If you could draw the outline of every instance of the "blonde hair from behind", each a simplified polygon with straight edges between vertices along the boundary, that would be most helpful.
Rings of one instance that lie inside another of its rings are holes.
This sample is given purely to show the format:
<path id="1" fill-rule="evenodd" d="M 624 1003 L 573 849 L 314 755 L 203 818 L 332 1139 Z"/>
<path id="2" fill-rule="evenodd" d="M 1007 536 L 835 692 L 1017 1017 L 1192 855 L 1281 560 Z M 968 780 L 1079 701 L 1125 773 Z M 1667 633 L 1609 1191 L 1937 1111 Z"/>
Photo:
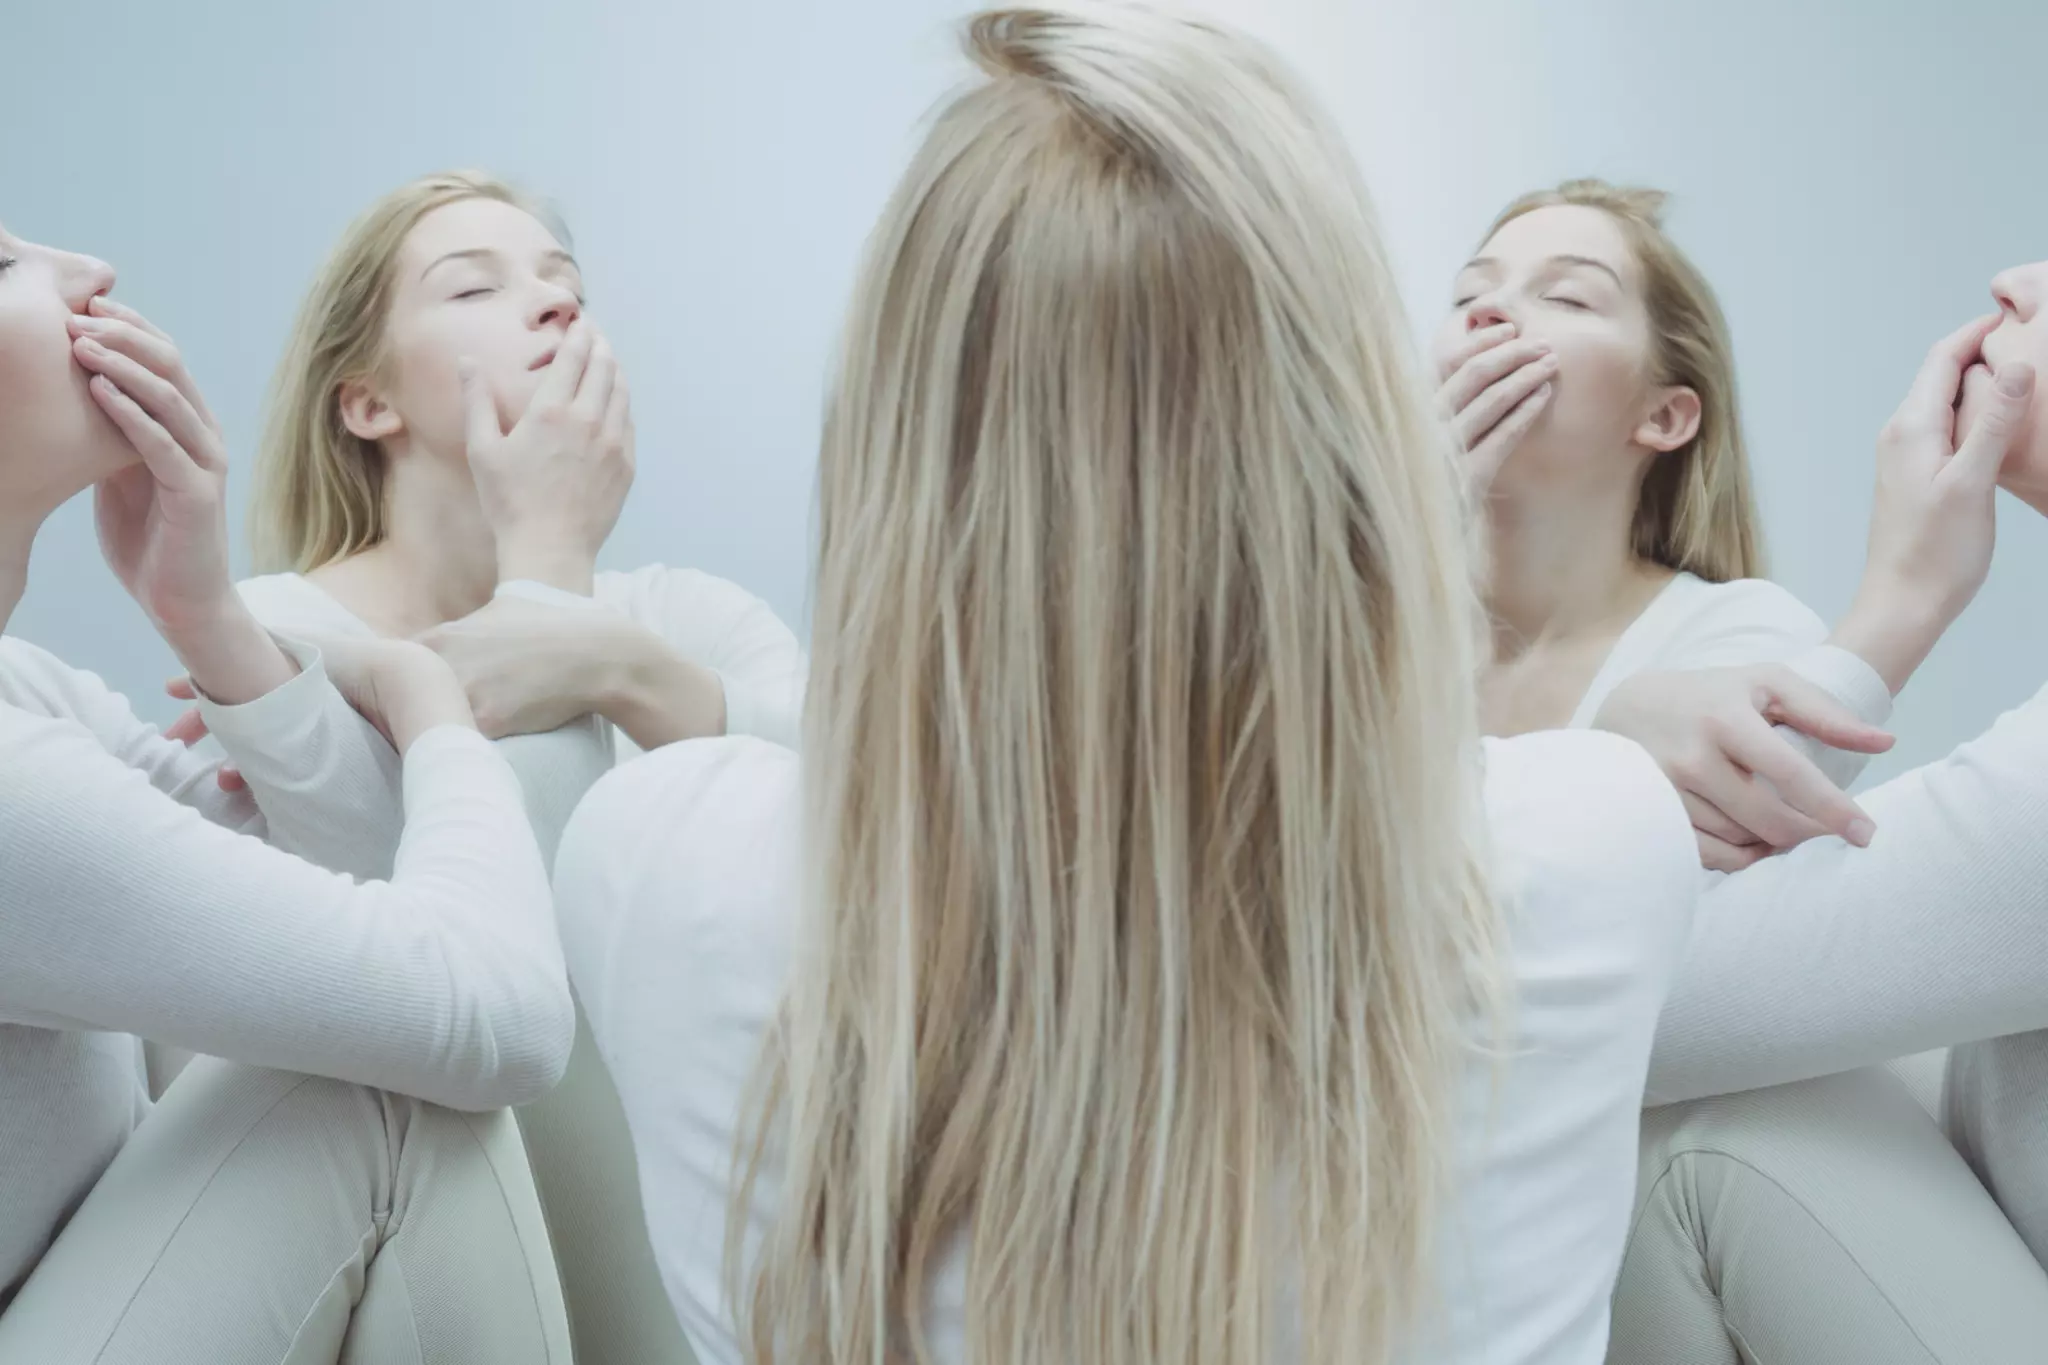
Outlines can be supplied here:
<path id="1" fill-rule="evenodd" d="M 422 176 L 383 196 L 350 225 L 322 267 L 300 309 L 273 384 L 256 468 L 249 527 L 259 572 L 307 572 L 377 545 L 385 536 L 384 456 L 375 443 L 352 434 L 343 421 L 339 400 L 343 384 L 373 376 L 383 362 L 383 343 L 399 254 L 410 232 L 429 214 L 446 205 L 480 197 L 505 202 L 536 216 L 567 245 L 567 234 L 551 210 L 503 181 L 482 172 L 456 171 Z"/>
<path id="2" fill-rule="evenodd" d="M 1497 914 L 1486 883 L 1474 699 L 1480 622 L 1451 457 L 1421 395 L 1407 327 L 1369 203 L 1344 145 L 1281 64 L 1245 37 L 1144 9 L 1099 6 L 993 9 L 968 22 L 965 44 L 982 77 L 943 106 L 872 234 L 842 341 L 820 454 L 820 541 L 805 741 L 807 900 L 798 964 L 741 1139 L 726 1258 L 735 1313 L 752 1360 L 861 1365 L 932 1358 L 923 1314 L 942 1255 L 965 1250 L 967 1361 L 1253 1365 L 1293 1342 L 1304 1359 L 1384 1363 L 1429 1309 L 1434 1231 L 1455 1147 L 1457 1084 L 1486 1018 L 1498 1017 Z M 776 1209 L 765 1230 L 747 1214 L 772 1152 Z"/>
<path id="3" fill-rule="evenodd" d="M 1652 332 L 1656 383 L 1690 387 L 1700 396 L 1700 426 L 1691 443 L 1655 458 L 1646 475 L 1634 520 L 1632 544 L 1637 557 L 1716 582 L 1765 575 L 1763 538 L 1741 424 L 1731 336 L 1717 297 L 1705 277 L 1669 236 L 1663 223 L 1668 197 L 1663 191 L 1584 178 L 1522 196 L 1505 209 L 1485 235 L 1489 240 L 1504 224 L 1540 208 L 1568 205 L 1600 209 L 1619 226 L 1641 269 Z"/>

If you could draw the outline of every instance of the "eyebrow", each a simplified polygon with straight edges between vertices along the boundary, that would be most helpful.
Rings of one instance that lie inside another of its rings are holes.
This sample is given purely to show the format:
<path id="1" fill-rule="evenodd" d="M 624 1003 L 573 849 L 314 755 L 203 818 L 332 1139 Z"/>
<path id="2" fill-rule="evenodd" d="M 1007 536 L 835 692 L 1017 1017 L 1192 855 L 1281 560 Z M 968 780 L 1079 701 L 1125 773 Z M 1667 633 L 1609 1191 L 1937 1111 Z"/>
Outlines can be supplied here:
<path id="1" fill-rule="evenodd" d="M 441 265 L 455 260 L 474 259 L 497 259 L 503 254 L 493 248 L 471 248 L 448 253 L 430 263 L 421 273 L 420 278 L 424 278 Z M 543 253 L 542 260 L 548 264 L 565 265 L 580 272 L 580 266 L 570 252 L 557 248 Z"/>
<path id="2" fill-rule="evenodd" d="M 1587 256 L 1572 254 L 1558 254 L 1546 258 L 1545 265 L 1560 264 L 1593 268 L 1605 273 L 1619 286 L 1627 288 L 1616 270 L 1605 262 Z M 1466 263 L 1460 272 L 1477 268 L 1499 268 L 1500 262 L 1494 257 L 1476 257 Z"/>

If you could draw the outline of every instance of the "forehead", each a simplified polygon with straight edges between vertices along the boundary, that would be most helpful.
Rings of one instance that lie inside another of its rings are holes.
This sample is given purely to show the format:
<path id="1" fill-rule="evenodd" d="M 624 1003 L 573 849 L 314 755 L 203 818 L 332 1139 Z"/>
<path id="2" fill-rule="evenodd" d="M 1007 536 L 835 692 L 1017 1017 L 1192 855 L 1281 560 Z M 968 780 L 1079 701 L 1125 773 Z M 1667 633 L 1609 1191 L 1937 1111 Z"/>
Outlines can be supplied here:
<path id="1" fill-rule="evenodd" d="M 1499 260 L 1509 267 L 1531 267 L 1556 256 L 1580 256 L 1599 261 L 1615 271 L 1620 278 L 1635 287 L 1638 271 L 1633 252 L 1619 224 L 1603 210 L 1575 205 L 1559 205 L 1536 209 L 1504 224 L 1486 243 L 1479 255 Z"/>
<path id="2" fill-rule="evenodd" d="M 563 249 L 562 245 L 541 221 L 520 208 L 498 200 L 475 198 L 444 205 L 428 213 L 410 230 L 401 252 L 401 260 L 419 269 L 452 252 L 492 250 L 520 260 Z"/>

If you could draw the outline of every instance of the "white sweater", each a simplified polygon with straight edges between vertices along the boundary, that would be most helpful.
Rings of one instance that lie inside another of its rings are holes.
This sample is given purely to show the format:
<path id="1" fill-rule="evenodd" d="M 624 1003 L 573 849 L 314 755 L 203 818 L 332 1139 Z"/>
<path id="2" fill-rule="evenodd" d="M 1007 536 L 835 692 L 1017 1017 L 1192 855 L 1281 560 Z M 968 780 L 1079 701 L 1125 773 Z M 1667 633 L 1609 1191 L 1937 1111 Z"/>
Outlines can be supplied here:
<path id="1" fill-rule="evenodd" d="M 585 598 L 533 582 L 506 583 L 500 589 L 548 602 L 613 610 L 661 638 L 675 653 L 716 673 L 724 690 L 728 734 L 755 735 L 793 748 L 797 745 L 806 669 L 805 655 L 795 636 L 767 604 L 729 581 L 695 570 L 652 565 L 627 573 L 597 573 L 592 596 Z M 349 636 L 374 634 L 371 628 L 308 578 L 290 573 L 252 578 L 238 587 L 256 617 L 272 628 Z M 625 734 L 614 737 L 621 762 L 642 752 Z"/>
<path id="2" fill-rule="evenodd" d="M 2048 687 L 1954 753 L 1858 796 L 1878 827 L 1870 848 L 1858 851 L 1833 838 L 1810 842 L 1731 876 L 1706 873 L 1706 888 L 1683 969 L 1659 1024 L 1649 1086 L 1652 1102 L 1676 1101 L 1832 1074 L 1960 1043 L 2048 1027 L 2048 763 Z M 1828 631 L 1818 617 L 1781 588 L 1755 580 L 1713 585 L 1682 575 L 1630 626 L 1590 689 L 1573 723 L 1588 724 L 1615 685 L 1639 672 L 1786 660 L 1872 724 L 1886 720 L 1892 701 L 1881 679 L 1859 659 L 1821 643 Z M 1804 742 L 1837 782 L 1847 786 L 1867 760 Z"/>
<path id="3" fill-rule="evenodd" d="M 1447 1316 L 1413 1352 L 1417 1361 L 1596 1365 L 1604 1355 L 1608 1304 L 1633 1194 L 1637 1122 L 1652 1030 L 1691 920 L 1699 867 L 1688 824 L 1671 788 L 1639 749 L 1610 735 L 1549 734 L 1487 744 L 1486 789 L 1500 889 L 1511 913 L 1516 1045 L 1499 1071 L 1476 1057 L 1469 1070 L 1460 1135 L 1465 1176 L 1443 1235 Z M 740 1360 L 720 1280 L 729 1174 L 743 1092 L 783 994 L 796 944 L 800 821 L 797 756 L 755 741 L 715 740 L 668 746 L 604 777 L 572 819 L 557 861 L 556 901 L 572 977 L 629 1115 L 652 1239 L 670 1296 L 704 1365 Z M 941 1361 L 962 1360 L 964 1270 L 957 1253 L 938 1278 L 930 1320 Z M 757 1233 L 776 1183 L 770 1172 L 754 1215 Z"/>
<path id="4" fill-rule="evenodd" d="M 208 724 L 249 781 L 249 794 L 219 791 L 214 763 L 159 735 L 98 681 L 17 640 L 0 639 L 0 1301 L 7 1299 L 148 1109 L 137 1036 L 254 1064 L 325 1075 L 481 1111 L 543 1094 L 566 1066 L 574 1019 L 543 870 L 510 771 L 474 731 L 444 726 L 417 739 L 400 772 L 396 755 L 328 683 L 316 652 L 288 645 L 304 671 L 263 698 L 242 707 L 203 706 Z M 361 882 L 313 862 L 365 876 L 389 870 L 391 880 Z"/>

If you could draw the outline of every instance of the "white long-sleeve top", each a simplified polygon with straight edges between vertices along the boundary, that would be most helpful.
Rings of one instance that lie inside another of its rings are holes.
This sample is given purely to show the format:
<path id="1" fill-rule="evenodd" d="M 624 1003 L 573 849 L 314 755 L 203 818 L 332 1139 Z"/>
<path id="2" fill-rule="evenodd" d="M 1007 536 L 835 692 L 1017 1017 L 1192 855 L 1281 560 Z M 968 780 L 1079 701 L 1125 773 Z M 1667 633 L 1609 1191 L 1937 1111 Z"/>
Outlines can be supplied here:
<path id="1" fill-rule="evenodd" d="M 2048 731 L 2048 687 L 1953 753 L 1858 796 L 1878 828 L 1870 847 L 1857 851 L 1836 838 L 1816 840 L 1732 875 L 1710 874 L 1683 967 L 1659 1025 L 1648 1091 L 1653 1102 L 1669 1102 L 1826 1075 L 1955 1044 L 2048 1027 Z M 1776 585 L 1752 581 L 1713 585 L 1681 574 L 1623 636 L 1579 708 L 1574 724 L 1589 724 L 1613 687 L 1638 672 L 1782 661 L 1819 684 L 1868 722 L 1883 723 L 1892 702 L 1882 680 L 1859 659 L 1821 643 L 1828 632 L 1817 616 Z M 1834 780 L 1847 786 L 1867 760 L 1805 742 Z"/>
<path id="2" fill-rule="evenodd" d="M 1594 1365 L 1604 1357 L 1610 1295 L 1633 1197 L 1637 1126 L 1653 1025 L 1685 941 L 1699 884 L 1697 854 L 1677 795 L 1638 747 L 1609 735 L 1552 733 L 1487 744 L 1486 791 L 1499 891 L 1509 914 L 1515 1037 L 1501 1066 L 1475 1055 L 1463 1091 L 1459 1135 L 1462 1178 L 1442 1232 L 1445 1321 L 1433 1323 L 1411 1358 L 1460 1365 Z M 670 1297 L 704 1365 L 741 1359 L 722 1293 L 721 1267 L 733 1155 L 744 1092 L 786 988 L 799 920 L 799 758 L 758 741 L 723 739 L 675 744 L 621 767 L 600 781 L 573 817 L 557 858 L 556 903 L 573 980 L 630 1120 L 649 1231 Z M 941 1361 L 963 1360 L 964 1268 L 957 1248 L 936 1281 L 929 1325 Z M 778 1180 L 767 1171 L 751 1218 L 757 1237 Z"/>
<path id="3" fill-rule="evenodd" d="M 328 683 L 316 651 L 288 645 L 302 673 L 243 707 L 201 703 L 209 726 L 248 780 L 247 794 L 219 791 L 213 762 L 160 735 L 95 678 L 17 640 L 0 639 L 0 1302 L 25 1275 L 148 1109 L 138 1037 L 254 1064 L 325 1075 L 478 1111 L 524 1101 L 546 1091 L 566 1066 L 574 1020 L 545 877 L 511 772 L 475 731 L 444 726 L 418 738 L 400 769 L 397 756 Z M 390 880 L 362 882 L 314 863 L 366 875 L 390 867 Z"/>
<path id="4" fill-rule="evenodd" d="M 806 671 L 806 656 L 794 635 L 767 604 L 732 582 L 695 570 L 656 565 L 629 572 L 597 573 L 591 598 L 583 598 L 536 583 L 506 584 L 501 589 L 564 605 L 594 605 L 620 614 L 660 638 L 681 657 L 711 670 L 720 680 L 724 693 L 728 734 L 757 736 L 792 748 L 797 746 Z M 301 575 L 288 573 L 248 579 L 238 587 L 254 614 L 270 628 L 356 636 L 375 632 L 316 583 Z M 613 737 L 620 762 L 642 751 L 621 731 Z"/>

